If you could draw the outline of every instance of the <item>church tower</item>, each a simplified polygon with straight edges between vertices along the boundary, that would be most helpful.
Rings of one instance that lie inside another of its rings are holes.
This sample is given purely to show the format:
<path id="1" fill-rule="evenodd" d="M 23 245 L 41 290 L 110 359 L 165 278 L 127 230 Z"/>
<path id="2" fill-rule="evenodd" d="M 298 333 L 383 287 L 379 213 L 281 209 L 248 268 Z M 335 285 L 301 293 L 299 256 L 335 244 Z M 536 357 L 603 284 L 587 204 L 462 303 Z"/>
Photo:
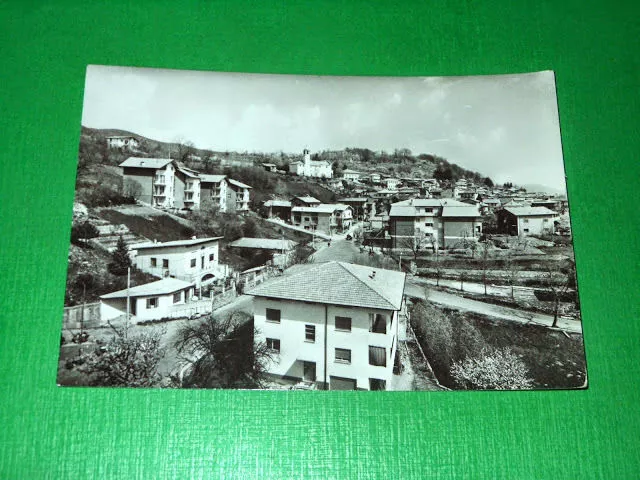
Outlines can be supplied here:
<path id="1" fill-rule="evenodd" d="M 311 174 L 311 161 L 310 152 L 306 147 L 303 151 L 304 164 L 303 171 L 304 171 L 303 175 L 306 176 L 310 176 Z"/>

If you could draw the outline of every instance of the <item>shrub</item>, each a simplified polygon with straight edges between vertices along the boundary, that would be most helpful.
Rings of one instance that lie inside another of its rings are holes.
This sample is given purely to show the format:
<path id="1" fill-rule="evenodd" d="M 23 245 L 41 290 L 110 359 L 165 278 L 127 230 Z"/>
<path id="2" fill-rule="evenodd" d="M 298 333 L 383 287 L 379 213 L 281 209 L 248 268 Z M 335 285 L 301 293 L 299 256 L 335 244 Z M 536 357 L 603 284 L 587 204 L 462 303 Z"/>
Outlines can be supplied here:
<path id="1" fill-rule="evenodd" d="M 71 231 L 71 243 L 78 245 L 84 245 L 87 239 L 98 237 L 99 233 L 98 229 L 92 224 L 88 221 L 86 221 L 81 223 L 73 225 Z"/>
<path id="2" fill-rule="evenodd" d="M 529 371 L 523 360 L 508 348 L 492 350 L 483 350 L 478 356 L 468 356 L 461 362 L 454 362 L 451 369 L 451 374 L 456 384 L 463 389 L 519 390 L 532 388 L 533 380 L 529 375 Z"/>

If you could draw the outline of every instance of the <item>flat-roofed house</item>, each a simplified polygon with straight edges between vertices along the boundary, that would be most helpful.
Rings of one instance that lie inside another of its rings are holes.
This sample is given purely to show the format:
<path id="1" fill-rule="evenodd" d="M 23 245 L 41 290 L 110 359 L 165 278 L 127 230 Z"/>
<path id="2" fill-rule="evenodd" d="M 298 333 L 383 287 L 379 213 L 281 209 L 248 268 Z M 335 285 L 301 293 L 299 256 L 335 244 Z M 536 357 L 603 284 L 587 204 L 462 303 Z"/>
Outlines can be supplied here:
<path id="1" fill-rule="evenodd" d="M 227 266 L 219 264 L 219 240 L 223 237 L 210 237 L 206 238 L 193 238 L 185 240 L 162 242 L 149 242 L 130 246 L 134 265 L 140 270 L 159 277 L 171 277 L 190 282 L 198 287 L 205 285 L 217 279 L 225 278 L 228 272 Z"/>
<path id="2" fill-rule="evenodd" d="M 138 321 L 145 320 L 156 320 L 170 316 L 171 310 L 177 306 L 187 304 L 194 293 L 194 286 L 189 282 L 173 278 L 165 278 L 157 281 L 110 293 L 100 296 L 100 311 L 101 321 L 106 321 L 127 315 L 127 298 L 129 298 L 129 314 Z"/>
<path id="3" fill-rule="evenodd" d="M 333 390 L 389 390 L 393 375 L 393 367 L 398 346 L 399 324 L 399 313 L 402 309 L 405 280 L 405 273 L 333 261 L 325 263 L 293 266 L 285 275 L 270 279 L 246 293 L 253 296 L 254 323 L 258 332 L 254 341 L 266 344 L 275 356 L 267 366 L 267 371 L 275 377 L 295 382 L 304 381 Z"/>
<path id="4" fill-rule="evenodd" d="M 436 241 L 439 248 L 449 248 L 457 246 L 466 241 L 476 240 L 482 234 L 482 216 L 477 206 L 471 205 L 451 199 L 411 199 L 392 204 L 389 216 L 389 232 L 392 239 L 392 248 L 408 248 L 406 244 L 416 237 L 417 232 Z"/>
<path id="5" fill-rule="evenodd" d="M 141 192 L 138 196 L 137 200 L 152 206 L 168 208 L 173 208 L 175 203 L 175 197 L 174 186 L 177 166 L 172 159 L 164 158 L 150 158 L 130 157 L 119 165 L 122 169 L 125 188 L 127 187 L 127 182 L 135 182 L 139 184 L 141 188 Z"/>
<path id="6" fill-rule="evenodd" d="M 559 217 L 557 213 L 545 207 L 533 207 L 524 206 L 520 207 L 506 207 L 497 212 L 497 225 L 499 232 L 511 235 L 523 236 L 552 234 L 554 230 L 554 221 Z"/>

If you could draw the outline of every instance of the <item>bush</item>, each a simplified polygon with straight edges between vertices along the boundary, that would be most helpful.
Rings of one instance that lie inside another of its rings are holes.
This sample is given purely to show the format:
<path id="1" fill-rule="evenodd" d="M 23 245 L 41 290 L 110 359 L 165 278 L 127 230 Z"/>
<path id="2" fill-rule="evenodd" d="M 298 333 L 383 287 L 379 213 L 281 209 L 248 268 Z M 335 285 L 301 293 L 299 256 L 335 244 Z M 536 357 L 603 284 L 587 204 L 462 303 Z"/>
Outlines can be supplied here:
<path id="1" fill-rule="evenodd" d="M 531 389 L 533 385 L 533 380 L 529 375 L 529 371 L 523 360 L 508 348 L 492 350 L 483 350 L 478 356 L 468 356 L 461 362 L 455 362 L 451 369 L 451 374 L 456 384 L 462 389 L 503 390 L 514 390 Z"/>
<path id="2" fill-rule="evenodd" d="M 71 231 L 71 243 L 78 245 L 84 245 L 87 239 L 98 237 L 99 233 L 98 229 L 92 224 L 88 221 L 73 225 Z"/>
<path id="3" fill-rule="evenodd" d="M 135 198 L 124 195 L 108 187 L 101 185 L 94 185 L 88 193 L 84 202 L 89 207 L 93 207 L 112 206 L 126 204 L 135 204 L 136 202 Z"/>

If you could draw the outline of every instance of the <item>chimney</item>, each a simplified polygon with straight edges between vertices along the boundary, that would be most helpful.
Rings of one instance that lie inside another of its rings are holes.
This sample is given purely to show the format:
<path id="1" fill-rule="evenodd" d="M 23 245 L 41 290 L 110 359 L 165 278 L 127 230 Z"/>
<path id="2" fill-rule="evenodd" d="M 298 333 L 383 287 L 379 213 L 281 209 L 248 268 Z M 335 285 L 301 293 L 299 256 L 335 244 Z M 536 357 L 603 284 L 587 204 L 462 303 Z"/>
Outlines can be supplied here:
<path id="1" fill-rule="evenodd" d="M 155 244 L 157 243 L 157 239 L 154 238 L 153 241 L 154 245 Z"/>
<path id="2" fill-rule="evenodd" d="M 196 238 L 196 235 L 193 235 L 192 238 L 192 240 L 196 240 L 197 236 Z"/>
<path id="3" fill-rule="evenodd" d="M 373 280 L 374 279 L 375 279 L 376 272 L 375 270 L 370 274 L 369 278 Z"/>

